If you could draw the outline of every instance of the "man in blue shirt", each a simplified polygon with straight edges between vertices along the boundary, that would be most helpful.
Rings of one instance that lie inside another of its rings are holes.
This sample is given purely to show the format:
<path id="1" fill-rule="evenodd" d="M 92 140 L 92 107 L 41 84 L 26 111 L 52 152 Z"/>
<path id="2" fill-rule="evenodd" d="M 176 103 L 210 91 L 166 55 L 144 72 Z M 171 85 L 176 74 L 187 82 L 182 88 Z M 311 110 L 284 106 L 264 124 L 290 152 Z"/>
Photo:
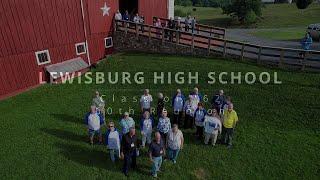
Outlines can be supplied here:
<path id="1" fill-rule="evenodd" d="M 152 168 L 152 176 L 156 178 L 157 178 L 157 172 L 159 172 L 161 167 L 162 161 L 162 156 L 165 155 L 165 146 L 162 139 L 161 140 L 161 136 L 159 132 L 156 132 L 155 135 L 155 140 L 150 144 L 149 149 L 149 157 L 151 162 L 153 163 Z"/>
<path id="2" fill-rule="evenodd" d="M 180 89 L 177 89 L 176 93 L 173 98 L 172 100 L 173 112 L 173 124 L 177 124 L 182 127 L 182 119 L 184 104 L 185 99 Z"/>

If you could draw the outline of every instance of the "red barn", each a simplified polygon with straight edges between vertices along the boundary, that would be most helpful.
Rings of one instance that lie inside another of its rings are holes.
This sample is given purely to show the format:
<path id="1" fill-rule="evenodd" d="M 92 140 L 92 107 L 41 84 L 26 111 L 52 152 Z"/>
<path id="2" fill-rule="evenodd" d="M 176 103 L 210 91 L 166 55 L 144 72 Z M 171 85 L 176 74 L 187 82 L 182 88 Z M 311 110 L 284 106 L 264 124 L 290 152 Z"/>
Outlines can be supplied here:
<path id="1" fill-rule="evenodd" d="M 77 64 L 81 63 L 89 65 L 96 62 L 105 57 L 105 55 L 112 52 L 112 44 L 110 40 L 112 29 L 112 21 L 115 13 L 118 9 L 122 12 L 128 10 L 130 14 L 138 13 L 144 16 L 147 23 L 151 23 L 153 16 L 166 17 L 173 16 L 173 0 L 0 0 L 0 37 L 1 41 L 0 46 L 0 99 L 9 96 L 36 86 L 40 84 L 39 77 L 41 73 L 44 79 L 49 79 L 45 73 L 47 68 L 56 68 L 51 66 L 62 66 L 66 64 Z"/>

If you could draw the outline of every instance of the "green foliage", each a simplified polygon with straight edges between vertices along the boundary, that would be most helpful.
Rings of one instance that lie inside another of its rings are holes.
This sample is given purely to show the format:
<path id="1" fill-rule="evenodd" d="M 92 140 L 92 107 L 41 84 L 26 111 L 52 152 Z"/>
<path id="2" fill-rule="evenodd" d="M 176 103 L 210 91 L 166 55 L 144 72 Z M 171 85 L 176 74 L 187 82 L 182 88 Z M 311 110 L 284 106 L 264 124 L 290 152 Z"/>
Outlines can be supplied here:
<path id="1" fill-rule="evenodd" d="M 296 3 L 297 8 L 300 9 L 305 9 L 314 1 L 312 0 L 297 0 Z"/>
<path id="2" fill-rule="evenodd" d="M 191 11 L 184 11 L 181 9 L 177 9 L 177 7 L 174 11 L 174 15 L 177 16 L 181 17 L 185 17 L 189 15 L 191 15 Z"/>
<path id="3" fill-rule="evenodd" d="M 220 7 L 224 4 L 226 0 L 197 0 L 195 6 L 202 7 Z M 175 0 L 175 4 L 177 5 L 186 6 L 191 6 L 192 4 L 192 0 Z"/>
<path id="4" fill-rule="evenodd" d="M 262 13 L 261 17 L 257 16 L 257 22 L 253 25 L 258 28 L 281 28 L 296 27 L 300 27 L 305 30 L 308 25 L 319 21 L 320 13 L 320 5 L 316 3 L 312 3 L 308 8 L 303 11 L 303 13 L 297 8 L 295 3 L 293 4 L 268 4 L 264 5 L 262 9 Z M 191 12 L 191 16 L 196 16 L 199 23 L 215 26 L 231 28 L 248 27 L 248 25 L 244 24 L 240 24 L 236 19 L 232 18 L 228 15 L 222 13 L 222 8 L 201 7 L 197 7 L 197 11 L 192 11 L 192 7 L 188 7 L 176 6 L 175 9 L 180 9 L 185 12 Z"/>
<path id="5" fill-rule="evenodd" d="M 261 0 L 232 0 L 230 1 L 222 7 L 223 11 L 223 13 L 227 14 L 233 17 L 235 17 L 242 23 L 248 23 L 250 22 L 246 22 L 246 16 L 250 16 L 252 18 L 248 20 L 252 20 L 254 12 L 255 16 L 261 16 L 262 14 L 262 5 Z"/>
<path id="6" fill-rule="evenodd" d="M 245 16 L 245 23 L 250 24 L 252 24 L 256 22 L 257 18 L 257 16 L 253 10 L 250 10 Z"/>

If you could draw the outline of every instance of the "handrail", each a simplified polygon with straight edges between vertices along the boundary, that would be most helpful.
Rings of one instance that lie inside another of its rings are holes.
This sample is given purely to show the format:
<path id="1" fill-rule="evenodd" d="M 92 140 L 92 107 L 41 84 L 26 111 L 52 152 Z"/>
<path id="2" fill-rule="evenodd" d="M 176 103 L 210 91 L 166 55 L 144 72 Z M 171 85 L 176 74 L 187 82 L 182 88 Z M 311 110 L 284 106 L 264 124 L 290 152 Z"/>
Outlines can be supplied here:
<path id="1" fill-rule="evenodd" d="M 216 35 L 223 36 L 224 39 L 226 34 L 226 30 L 225 28 L 217 27 L 201 24 L 196 23 L 195 26 L 196 26 L 195 30 L 198 32 L 199 30 L 199 32 L 203 32 Z M 161 21 L 165 21 L 167 24 L 170 20 L 168 19 L 159 17 L 159 18 Z M 185 27 L 185 23 L 184 21 L 180 21 L 181 24 L 184 24 L 184 28 Z M 204 28 L 209 30 L 207 30 L 199 29 L 202 27 Z M 216 31 L 220 31 L 222 33 L 214 32 Z M 173 20 L 176 21 L 178 20 Z M 156 18 L 155 16 L 154 18 Z"/>
<path id="2" fill-rule="evenodd" d="M 241 52 L 240 53 L 241 60 L 245 57 L 245 53 L 257 54 L 257 57 L 249 57 L 251 58 L 257 59 L 258 64 L 261 60 L 262 55 L 263 56 L 271 58 L 278 57 L 276 59 L 280 66 L 284 63 L 284 59 L 293 60 L 300 59 L 304 70 L 305 66 L 304 62 L 307 61 L 319 62 L 319 66 L 315 67 L 320 70 L 320 51 L 312 50 L 307 50 L 290 48 L 266 46 L 253 44 L 247 42 L 243 42 L 227 39 L 199 34 L 163 27 L 157 27 L 152 25 L 135 23 L 130 21 L 120 20 L 115 21 L 116 29 L 121 28 L 125 28 L 121 30 L 127 32 L 130 30 L 138 35 L 149 36 L 150 39 L 153 34 L 153 38 L 159 38 L 161 36 L 162 41 L 165 41 L 165 36 L 171 33 L 172 39 L 169 41 L 174 41 L 179 44 L 191 45 L 191 47 L 204 48 L 208 49 L 209 54 L 211 50 L 214 51 L 220 51 L 215 48 L 223 48 L 222 52 L 224 56 L 228 54 L 239 56 L 238 54 L 232 52 L 233 51 Z M 295 55 L 299 55 L 302 53 L 306 54 L 310 57 L 299 58 L 301 57 Z M 245 48 L 250 47 L 256 49 L 255 51 L 252 49 L 249 50 Z M 140 28 L 144 28 L 144 32 L 148 32 L 147 34 L 142 32 Z M 233 50 L 229 53 L 226 49 Z M 261 52 L 264 50 L 270 51 L 268 52 Z M 275 50 L 274 54 L 270 53 Z M 128 28 L 133 26 L 136 28 Z M 292 53 L 285 55 L 285 53 Z M 285 64 L 289 61 L 286 60 Z M 184 42 L 180 42 L 181 39 Z M 233 47 L 229 46 L 233 44 Z M 242 46 L 238 48 L 237 46 Z"/>

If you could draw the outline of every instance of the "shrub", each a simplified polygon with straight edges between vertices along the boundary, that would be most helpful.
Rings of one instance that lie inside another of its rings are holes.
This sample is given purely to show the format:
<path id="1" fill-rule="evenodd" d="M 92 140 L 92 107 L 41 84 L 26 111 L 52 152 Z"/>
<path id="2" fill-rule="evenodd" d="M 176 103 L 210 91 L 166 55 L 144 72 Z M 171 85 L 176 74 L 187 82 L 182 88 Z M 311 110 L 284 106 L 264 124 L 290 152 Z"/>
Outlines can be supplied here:
<path id="1" fill-rule="evenodd" d="M 257 16 L 253 10 L 251 10 L 248 12 L 247 13 L 245 17 L 245 20 L 244 20 L 246 24 L 252 24 L 256 22 L 257 18 Z"/>
<path id="2" fill-rule="evenodd" d="M 258 16 L 260 17 L 262 14 L 262 10 L 261 12 L 262 5 L 261 0 L 232 0 L 230 1 L 222 7 L 224 15 L 225 14 L 227 14 L 233 17 L 236 17 L 241 23 L 245 23 L 247 15 L 250 20 L 254 19 L 254 21 L 257 17 Z M 255 14 L 255 18 L 254 16 L 253 14 Z M 249 17 L 250 15 L 250 19 Z"/>

